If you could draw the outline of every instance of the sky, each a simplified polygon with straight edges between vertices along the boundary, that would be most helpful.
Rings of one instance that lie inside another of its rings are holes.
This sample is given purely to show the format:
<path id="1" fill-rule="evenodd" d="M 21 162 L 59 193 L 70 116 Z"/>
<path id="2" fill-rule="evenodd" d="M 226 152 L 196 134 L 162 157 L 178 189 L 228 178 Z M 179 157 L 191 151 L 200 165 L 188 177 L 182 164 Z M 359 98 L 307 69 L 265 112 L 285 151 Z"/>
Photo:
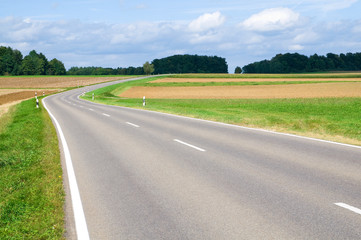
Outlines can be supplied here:
<path id="1" fill-rule="evenodd" d="M 192 54 L 223 57 L 227 61 L 230 73 L 233 73 L 236 66 L 242 67 L 253 62 L 271 58 L 280 53 L 299 53 L 308 56 L 315 54 L 322 55 L 333 53 L 361 52 L 361 0 L 247 0 L 184 0 L 180 1 L 158 0 L 45 0 L 0 0 L 0 46 L 8 46 L 21 51 L 24 56 L 32 50 L 43 53 L 49 60 L 56 58 L 64 63 L 67 69 L 73 66 L 94 66 L 118 68 L 119 67 L 142 66 L 145 62 L 177 54 Z"/>

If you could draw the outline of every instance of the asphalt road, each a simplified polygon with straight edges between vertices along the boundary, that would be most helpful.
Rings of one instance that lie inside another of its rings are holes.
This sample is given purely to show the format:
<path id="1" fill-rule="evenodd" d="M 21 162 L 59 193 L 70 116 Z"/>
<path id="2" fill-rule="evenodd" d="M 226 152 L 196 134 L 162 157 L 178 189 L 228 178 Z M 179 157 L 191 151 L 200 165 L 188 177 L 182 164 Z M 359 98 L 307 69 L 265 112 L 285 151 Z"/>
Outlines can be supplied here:
<path id="1" fill-rule="evenodd" d="M 84 88 L 47 97 L 44 102 L 61 127 L 69 149 L 79 191 L 87 228 L 90 239 L 361 239 L 361 148 L 293 136 L 146 111 L 96 104 L 78 99 Z M 68 222 L 69 239 L 74 227 Z"/>

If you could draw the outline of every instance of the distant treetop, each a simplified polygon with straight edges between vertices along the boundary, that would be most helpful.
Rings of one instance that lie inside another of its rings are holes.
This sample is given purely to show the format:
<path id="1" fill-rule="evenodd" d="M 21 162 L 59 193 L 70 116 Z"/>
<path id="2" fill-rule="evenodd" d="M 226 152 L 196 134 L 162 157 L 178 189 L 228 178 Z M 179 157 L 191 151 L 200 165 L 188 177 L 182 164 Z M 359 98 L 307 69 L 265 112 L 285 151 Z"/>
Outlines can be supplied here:
<path id="1" fill-rule="evenodd" d="M 228 73 L 228 66 L 225 59 L 220 57 L 214 56 L 209 56 L 187 55 L 174 55 L 166 58 L 158 59 L 153 60 L 152 64 L 154 65 L 154 74 L 180 73 Z"/>
<path id="2" fill-rule="evenodd" d="M 316 54 L 309 57 L 296 53 L 288 53 L 284 54 L 278 54 L 270 60 L 265 60 L 257 62 L 252 63 L 247 65 L 242 68 L 244 73 L 291 73 L 314 72 L 337 71 L 357 71 L 361 70 L 361 53 L 351 53 L 336 55 L 338 54 L 329 53 L 325 56 L 320 56 Z"/>

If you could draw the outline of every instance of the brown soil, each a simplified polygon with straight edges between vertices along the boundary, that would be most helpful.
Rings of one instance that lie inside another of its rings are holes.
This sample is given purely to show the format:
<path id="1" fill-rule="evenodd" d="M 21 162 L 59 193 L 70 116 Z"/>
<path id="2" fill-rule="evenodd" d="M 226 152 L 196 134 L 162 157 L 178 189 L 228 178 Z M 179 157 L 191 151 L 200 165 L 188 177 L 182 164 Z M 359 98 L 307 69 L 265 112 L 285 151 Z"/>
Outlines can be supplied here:
<path id="1" fill-rule="evenodd" d="M 333 97 L 361 97 L 361 82 L 353 82 L 351 83 L 328 83 L 306 84 L 284 85 L 271 85 L 249 86 L 230 86 L 186 87 L 134 87 L 124 92 L 120 95 L 121 97 L 136 98 L 141 98 L 145 96 L 149 98 L 188 99 L 256 99 L 279 98 L 310 98 Z"/>
<path id="2" fill-rule="evenodd" d="M 178 82 L 176 83 L 191 82 L 200 82 L 204 83 L 211 82 L 275 82 L 296 81 L 333 81 L 337 82 L 354 81 L 361 81 L 361 78 L 252 78 L 248 79 L 244 78 L 162 78 L 164 79 L 159 79 L 155 81 L 149 82 L 152 83 L 165 83 L 163 82 L 171 83 Z"/>
<path id="3" fill-rule="evenodd" d="M 0 89 L 3 91 L 0 91 L 0 105 L 1 105 L 13 102 L 15 101 L 27 99 L 35 97 L 35 94 L 36 90 L 8 90 L 7 88 L 5 92 L 4 89 Z M 46 95 L 56 92 L 60 91 L 58 90 L 39 90 L 41 91 L 37 91 L 38 96 L 42 95 L 44 91 L 45 96 Z M 7 90 L 7 94 L 6 92 Z"/>
<path id="4" fill-rule="evenodd" d="M 46 76 L 44 77 L 4 77 L 0 78 L 0 88 L 62 88 L 82 86 L 87 85 L 110 81 L 124 79 L 127 77 L 52 77 Z"/>

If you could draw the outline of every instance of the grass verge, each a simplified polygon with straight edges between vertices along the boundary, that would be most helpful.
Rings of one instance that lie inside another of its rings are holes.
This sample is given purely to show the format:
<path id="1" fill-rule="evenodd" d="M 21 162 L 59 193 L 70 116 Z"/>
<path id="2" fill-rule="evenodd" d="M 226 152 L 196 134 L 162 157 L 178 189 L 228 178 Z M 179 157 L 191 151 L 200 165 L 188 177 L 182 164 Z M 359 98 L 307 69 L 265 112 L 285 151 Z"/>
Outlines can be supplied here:
<path id="1" fill-rule="evenodd" d="M 164 112 L 181 115 L 245 126 L 260 128 L 312 137 L 357 145 L 361 145 L 361 123 L 359 120 L 361 117 L 361 98 L 327 98 L 305 99 L 267 99 L 263 100 L 257 99 L 253 100 L 239 99 L 147 99 L 147 106 L 142 108 L 142 99 L 126 99 L 117 97 L 117 95 L 133 86 L 143 86 L 153 79 L 148 79 L 137 81 L 115 85 L 95 91 L 95 101 L 100 103 Z M 84 99 L 91 100 L 91 93 L 83 97 Z"/>
<path id="2" fill-rule="evenodd" d="M 56 132 L 46 110 L 42 108 L 36 109 L 34 98 L 23 102 L 13 107 L 14 108 L 0 118 L 2 123 L 4 119 L 4 124 L 0 124 L 0 228 L 0 239 L 63 239 L 64 231 L 64 195 L 62 181 L 62 173 L 57 136 Z"/>

